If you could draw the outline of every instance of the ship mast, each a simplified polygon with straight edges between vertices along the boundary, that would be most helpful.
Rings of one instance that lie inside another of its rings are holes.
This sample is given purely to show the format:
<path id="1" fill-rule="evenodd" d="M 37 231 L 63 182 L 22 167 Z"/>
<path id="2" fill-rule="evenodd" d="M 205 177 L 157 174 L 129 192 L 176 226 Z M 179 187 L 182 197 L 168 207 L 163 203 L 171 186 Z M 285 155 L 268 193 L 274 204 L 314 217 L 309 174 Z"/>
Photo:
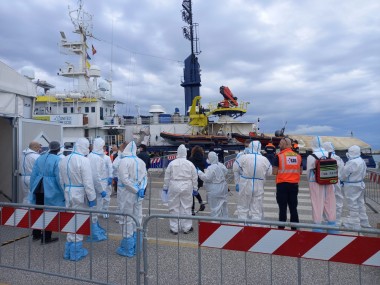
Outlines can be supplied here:
<path id="1" fill-rule="evenodd" d="M 61 47 L 69 54 L 78 56 L 79 60 L 77 68 L 73 63 L 66 62 L 67 66 L 60 69 L 58 75 L 70 78 L 74 80 L 76 92 L 88 97 L 98 97 L 102 96 L 97 92 L 97 80 L 100 76 L 100 69 L 96 66 L 92 66 L 90 69 L 89 55 L 87 51 L 88 47 L 87 42 L 87 38 L 92 37 L 92 15 L 83 10 L 83 5 L 82 0 L 78 1 L 79 8 L 71 10 L 69 6 L 69 15 L 74 28 L 74 33 L 79 34 L 81 40 L 77 41 L 68 41 L 64 32 L 61 32 Z M 93 77 L 93 81 L 89 80 Z"/>
<path id="2" fill-rule="evenodd" d="M 189 25 L 182 27 L 183 34 L 186 39 L 190 41 L 191 45 L 191 54 L 185 59 L 184 64 L 185 64 L 184 71 L 184 79 L 181 84 L 182 87 L 184 87 L 185 95 L 185 114 L 187 113 L 195 97 L 200 95 L 201 78 L 200 77 L 200 67 L 197 56 L 200 54 L 198 32 L 197 33 L 198 24 L 193 22 L 192 4 L 192 0 L 183 0 L 182 6 L 183 8 L 182 13 L 182 17 L 183 21 Z"/>

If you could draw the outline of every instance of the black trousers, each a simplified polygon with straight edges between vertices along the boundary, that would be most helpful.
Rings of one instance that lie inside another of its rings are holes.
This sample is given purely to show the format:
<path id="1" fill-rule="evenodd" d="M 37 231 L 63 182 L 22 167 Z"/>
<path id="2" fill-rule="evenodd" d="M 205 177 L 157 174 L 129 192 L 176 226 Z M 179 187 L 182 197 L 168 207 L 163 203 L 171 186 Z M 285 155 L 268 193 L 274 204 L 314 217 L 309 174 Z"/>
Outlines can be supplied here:
<path id="1" fill-rule="evenodd" d="M 51 238 L 52 232 L 50 231 L 43 231 L 34 229 L 32 233 L 34 239 L 41 239 L 39 238 L 46 240 L 50 240 Z M 36 204 L 39 205 L 44 205 L 44 193 L 36 193 Z M 44 236 L 46 237 L 43 237 Z"/>
<path id="2" fill-rule="evenodd" d="M 198 201 L 201 205 L 202 201 L 202 198 L 199 192 L 198 193 L 197 195 L 192 197 L 193 199 L 192 208 L 192 212 L 194 212 L 195 206 L 195 199 L 196 197 Z"/>
<path id="3" fill-rule="evenodd" d="M 287 207 L 289 207 L 290 217 L 290 222 L 298 223 L 299 219 L 297 210 L 298 200 L 299 185 L 296 183 L 289 183 L 283 182 L 285 183 L 280 183 L 276 184 L 276 200 L 278 204 L 279 208 L 279 221 L 283 222 L 287 222 Z M 292 230 L 296 230 L 296 228 L 292 226 Z M 277 227 L 282 229 L 285 227 Z"/>

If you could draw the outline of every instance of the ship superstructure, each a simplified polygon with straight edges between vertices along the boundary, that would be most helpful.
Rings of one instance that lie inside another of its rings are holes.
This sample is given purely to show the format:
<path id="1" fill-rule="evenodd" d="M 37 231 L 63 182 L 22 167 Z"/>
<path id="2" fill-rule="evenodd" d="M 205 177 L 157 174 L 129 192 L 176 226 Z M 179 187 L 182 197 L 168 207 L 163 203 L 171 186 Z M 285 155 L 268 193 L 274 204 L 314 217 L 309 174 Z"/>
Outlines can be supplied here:
<path id="1" fill-rule="evenodd" d="M 43 94 L 38 95 L 35 102 L 33 117 L 34 119 L 57 122 L 61 123 L 64 127 L 63 138 L 65 143 L 72 143 L 79 137 L 86 137 L 90 139 L 100 136 L 105 138 L 108 144 L 117 143 L 124 140 L 123 118 L 118 116 L 115 110 L 115 105 L 122 103 L 112 97 L 112 80 L 101 80 L 101 71 L 99 67 L 92 63 L 90 56 L 95 57 L 96 51 L 95 47 L 88 42 L 92 37 L 92 16 L 83 10 L 83 6 L 80 0 L 78 9 L 68 11 L 74 27 L 73 33 L 77 35 L 77 40 L 69 40 L 64 32 L 60 32 L 61 37 L 60 46 L 61 53 L 77 59 L 77 63 L 66 62 L 64 67 L 59 68 L 58 75 L 65 77 L 71 84 L 70 89 L 60 90 L 49 84 L 43 81 L 36 81 L 37 85 L 44 90 Z"/>

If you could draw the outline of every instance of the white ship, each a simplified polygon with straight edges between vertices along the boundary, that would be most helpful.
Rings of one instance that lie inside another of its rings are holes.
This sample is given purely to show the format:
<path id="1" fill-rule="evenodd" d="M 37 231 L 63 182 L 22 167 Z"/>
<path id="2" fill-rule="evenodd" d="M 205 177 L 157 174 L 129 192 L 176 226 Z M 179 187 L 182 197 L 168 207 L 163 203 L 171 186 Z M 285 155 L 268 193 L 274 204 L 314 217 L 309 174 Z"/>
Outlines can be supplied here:
<path id="1" fill-rule="evenodd" d="M 58 75 L 65 77 L 72 82 L 72 86 L 70 90 L 62 90 L 58 91 L 54 86 L 44 81 L 37 80 L 36 85 L 44 90 L 43 94 L 38 95 L 35 101 L 33 113 L 33 119 L 57 122 L 63 125 L 63 141 L 67 144 L 72 144 L 79 137 L 88 137 L 90 140 L 97 137 L 105 137 L 107 144 L 121 143 L 124 139 L 124 135 L 123 118 L 117 115 L 115 109 L 116 104 L 122 103 L 112 97 L 112 81 L 101 79 L 101 69 L 95 65 L 91 65 L 90 55 L 95 56 L 96 50 L 89 42 L 92 36 L 92 16 L 82 9 L 81 2 L 79 8 L 69 12 L 71 20 L 74 26 L 74 32 L 78 39 L 74 40 L 69 40 L 64 32 L 60 32 L 61 36 L 60 45 L 61 52 L 67 55 L 73 55 L 79 59 L 77 63 L 66 62 L 65 66 L 59 69 Z"/>

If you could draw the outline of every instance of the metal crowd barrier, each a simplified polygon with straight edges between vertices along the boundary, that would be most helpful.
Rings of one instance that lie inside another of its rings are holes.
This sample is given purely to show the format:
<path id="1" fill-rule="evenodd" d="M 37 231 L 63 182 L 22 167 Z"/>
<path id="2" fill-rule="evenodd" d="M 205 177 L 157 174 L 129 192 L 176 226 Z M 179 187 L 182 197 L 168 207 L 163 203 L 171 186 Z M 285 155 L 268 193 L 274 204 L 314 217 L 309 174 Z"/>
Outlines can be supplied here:
<path id="1" fill-rule="evenodd" d="M 79 209 L 7 203 L 0 203 L 0 267 L 8 268 L 66 278 L 74 280 L 90 282 L 94 284 L 141 284 L 140 271 L 140 253 L 132 258 L 120 256 L 116 252 L 122 238 L 122 226 L 114 221 L 118 215 L 132 218 L 137 226 L 137 236 L 141 235 L 139 221 L 135 217 L 116 212 Z M 80 261 L 70 261 L 63 258 L 67 232 L 88 233 L 93 215 L 98 215 L 99 224 L 106 230 L 107 240 L 96 242 L 89 242 L 85 234 L 82 246 L 88 250 L 88 255 Z M 32 228 L 37 229 L 45 228 L 53 231 L 52 237 L 60 237 L 57 242 L 43 245 L 40 241 L 33 241 L 32 234 Z M 136 252 L 141 252 L 141 243 L 137 242 Z M 103 214 L 109 214 L 109 219 L 103 218 Z"/>
<path id="2" fill-rule="evenodd" d="M 379 268 L 363 265 L 344 264 L 335 262 L 305 259 L 295 255 L 291 257 L 237 250 L 229 250 L 207 246 L 205 239 L 200 236 L 201 228 L 208 221 L 208 227 L 230 227 L 252 226 L 253 232 L 244 236 L 254 240 L 264 231 L 276 230 L 280 235 L 265 243 L 270 247 L 282 240 L 282 236 L 309 234 L 316 234 L 309 231 L 317 225 L 300 223 L 286 223 L 271 221 L 257 221 L 233 219 L 222 219 L 200 216 L 151 215 L 145 219 L 142 229 L 135 218 L 131 216 L 137 226 L 137 234 L 144 233 L 142 253 L 132 258 L 121 257 L 115 252 L 121 241 L 121 225 L 114 223 L 114 217 L 122 213 L 72 209 L 57 207 L 0 203 L 1 210 L 0 221 L 0 267 L 16 269 L 100 284 L 164 284 L 312 284 L 319 283 L 336 284 L 344 276 L 358 284 L 377 284 Z M 99 215 L 99 223 L 106 230 L 108 240 L 95 243 L 88 242 L 84 238 L 84 246 L 89 252 L 87 257 L 77 262 L 63 260 L 64 244 L 66 240 L 65 232 L 70 232 L 69 224 L 79 233 L 86 232 L 86 219 L 90 220 L 95 213 Z M 380 230 L 371 229 L 353 230 L 328 226 L 318 225 L 318 229 L 339 230 L 342 235 L 325 235 L 320 237 L 332 240 L 335 247 L 339 247 L 340 241 L 334 242 L 334 238 L 342 237 L 350 241 L 364 234 L 371 236 L 380 236 Z M 189 219 L 193 221 L 194 231 L 189 234 L 170 235 L 168 221 L 171 217 L 178 220 Z M 52 236 L 59 236 L 59 242 L 44 245 L 32 240 L 31 228 L 56 229 Z M 296 227 L 301 231 L 277 231 L 277 226 Z M 217 243 L 228 237 L 228 231 L 213 239 Z M 230 244 L 239 247 L 244 247 L 244 242 L 239 240 Z M 38 217 L 34 209 L 43 210 L 42 214 Z M 297 251 L 302 251 L 303 245 L 293 247 Z M 137 243 L 136 253 L 140 253 L 140 243 Z M 68 219 L 64 214 L 71 214 L 71 224 Z M 108 219 L 102 218 L 102 214 L 110 214 Z M 328 250 L 334 250 L 331 244 L 326 246 Z M 371 246 L 370 242 L 364 241 L 365 245 Z M 203 228 L 203 233 L 208 233 L 208 229 Z M 379 241 L 375 240 L 376 246 L 380 245 Z M 315 242 L 315 236 L 309 239 Z"/>
<path id="3" fill-rule="evenodd" d="M 375 203 L 380 204 L 380 171 L 377 169 L 367 169 L 367 172 L 365 180 L 366 189 L 365 192 L 365 197 L 370 199 L 375 202 Z"/>
<path id="4" fill-rule="evenodd" d="M 358 284 L 375 284 L 378 280 L 379 267 L 348 264 L 296 257 L 297 253 L 293 257 L 233 250 L 229 250 L 204 246 L 205 242 L 197 234 L 203 222 L 210 222 L 211 227 L 224 226 L 255 226 L 258 232 L 275 230 L 279 234 L 270 241 L 263 242 L 262 247 L 272 247 L 282 240 L 282 236 L 292 235 L 311 235 L 310 241 L 316 242 L 315 235 L 319 235 L 338 247 L 341 242 L 334 239 L 352 240 L 358 238 L 363 234 L 380 235 L 380 230 L 370 229 L 355 231 L 347 229 L 320 225 L 318 229 L 333 230 L 339 230 L 342 235 L 332 235 L 309 232 L 317 226 L 313 224 L 275 222 L 267 221 L 255 221 L 232 219 L 220 219 L 208 217 L 191 216 L 152 215 L 143 221 L 144 241 L 143 248 L 144 284 L 339 284 L 353 283 Z M 179 223 L 181 219 L 189 219 L 193 221 L 194 232 L 190 234 L 179 233 L 168 240 L 169 224 L 169 218 L 177 218 Z M 296 227 L 302 231 L 279 230 L 272 228 L 279 226 Z M 228 231 L 213 239 L 215 244 L 223 243 Z M 227 243 L 228 247 L 245 247 L 239 241 Z M 293 248 L 294 252 L 303 251 L 302 246 Z M 251 236 L 253 240 L 258 239 L 253 230 Z M 327 245 L 327 251 L 334 250 Z"/>

